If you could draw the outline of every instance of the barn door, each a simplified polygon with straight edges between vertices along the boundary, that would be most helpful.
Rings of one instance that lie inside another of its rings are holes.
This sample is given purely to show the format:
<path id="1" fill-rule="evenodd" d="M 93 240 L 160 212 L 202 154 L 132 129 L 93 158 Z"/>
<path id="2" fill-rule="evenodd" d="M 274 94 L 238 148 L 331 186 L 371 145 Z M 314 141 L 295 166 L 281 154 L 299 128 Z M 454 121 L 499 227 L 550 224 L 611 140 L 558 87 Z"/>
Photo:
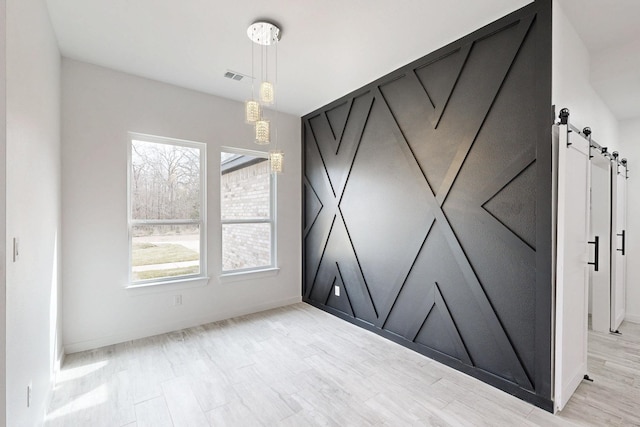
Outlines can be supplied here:
<path id="1" fill-rule="evenodd" d="M 557 215 L 556 314 L 555 379 L 554 402 L 556 411 L 562 410 L 587 372 L 588 304 L 589 257 L 593 258 L 595 250 L 588 243 L 590 197 L 589 193 L 590 175 L 589 142 L 578 133 L 569 129 L 569 125 L 559 125 L 557 142 L 558 146 Z"/>
<path id="2" fill-rule="evenodd" d="M 609 332 L 610 328 L 611 282 L 611 205 L 611 175 L 612 163 L 610 159 L 604 155 L 597 149 L 592 149 L 591 170 L 591 200 L 590 223 L 590 241 L 597 241 L 598 247 L 592 250 L 598 249 L 598 268 L 590 268 L 590 309 L 592 320 L 592 330 L 599 332 Z"/>
<path id="3" fill-rule="evenodd" d="M 622 165 L 617 165 L 613 167 L 612 176 L 612 192 L 613 196 L 612 205 L 612 230 L 614 230 L 612 237 L 612 244 L 611 301 L 611 331 L 616 332 L 625 317 L 626 281 L 626 170 L 626 166 Z"/>

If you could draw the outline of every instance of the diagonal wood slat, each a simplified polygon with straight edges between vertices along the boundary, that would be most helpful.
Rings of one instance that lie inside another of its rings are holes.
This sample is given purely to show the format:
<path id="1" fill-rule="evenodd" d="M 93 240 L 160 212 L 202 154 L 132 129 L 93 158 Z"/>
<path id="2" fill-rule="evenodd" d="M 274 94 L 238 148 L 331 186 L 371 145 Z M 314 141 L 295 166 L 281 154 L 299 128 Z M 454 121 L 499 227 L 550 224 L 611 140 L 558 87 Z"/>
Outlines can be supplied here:
<path id="1" fill-rule="evenodd" d="M 347 96 L 303 118 L 305 189 L 309 203 L 304 230 L 304 300 L 537 404 L 547 405 L 551 398 L 547 385 L 551 365 L 538 360 L 551 357 L 550 348 L 539 343 L 551 332 L 543 329 L 550 314 L 517 309 L 535 305 L 540 298 L 540 254 L 549 251 L 539 228 L 538 206 L 546 209 L 540 171 L 550 167 L 545 147 L 532 132 L 516 135 L 524 120 L 541 119 L 540 100 L 547 95 L 535 93 L 541 79 L 538 64 L 542 23 L 539 12 L 549 5 L 540 0 Z M 333 284 L 341 283 L 345 296 L 334 296 Z M 503 258 L 512 263 L 502 272 L 497 269 Z M 536 301 L 508 301 L 515 296 L 525 296 Z M 499 120 L 516 120 L 504 127 Z M 514 102 L 526 105 L 522 108 L 514 108 Z M 483 162 L 492 165 L 483 171 Z"/>
<path id="2" fill-rule="evenodd" d="M 446 240 L 463 275 L 467 284 L 480 308 L 485 319 L 489 326 L 498 346 L 506 359 L 510 370 L 520 386 L 531 389 L 533 385 L 522 365 L 484 291 L 481 284 L 474 271 L 439 203 L 429 185 L 397 123 L 394 118 L 394 132 L 408 161 L 412 170 L 424 178 L 425 190 L 424 194 L 426 197 L 435 217 L 435 222 L 440 225 Z M 375 96 L 384 99 L 383 95 L 378 91 Z M 390 313 L 383 313 L 382 318 L 387 318 Z M 388 106 L 386 110 L 391 117 L 393 116 Z"/>

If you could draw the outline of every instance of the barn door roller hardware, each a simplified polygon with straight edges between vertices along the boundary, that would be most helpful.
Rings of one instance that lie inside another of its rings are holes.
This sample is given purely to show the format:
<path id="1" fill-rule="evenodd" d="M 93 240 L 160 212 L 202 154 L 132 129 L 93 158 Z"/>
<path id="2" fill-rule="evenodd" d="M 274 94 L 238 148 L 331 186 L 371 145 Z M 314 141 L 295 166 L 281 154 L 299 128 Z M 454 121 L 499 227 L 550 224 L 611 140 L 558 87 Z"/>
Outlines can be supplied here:
<path id="1" fill-rule="evenodd" d="M 625 178 L 627 179 L 629 178 L 628 173 L 629 171 L 627 165 L 627 159 L 625 158 L 624 157 L 621 161 L 622 166 L 626 167 L 625 168 Z"/>
<path id="2" fill-rule="evenodd" d="M 559 117 L 560 121 L 559 124 L 562 125 L 567 125 L 568 127 L 567 132 L 569 133 L 573 132 L 571 128 L 568 124 L 569 115 L 570 113 L 568 108 L 563 108 L 560 110 Z M 569 138 L 567 138 L 567 147 L 571 146 L 572 144 Z"/>
<path id="3" fill-rule="evenodd" d="M 593 141 L 592 143 L 591 137 L 592 131 L 590 127 L 584 127 L 581 133 L 585 136 L 584 137 L 589 140 L 589 159 L 591 159 L 594 157 L 591 153 L 593 148 L 597 148 L 597 143 L 596 145 Z"/>
<path id="4" fill-rule="evenodd" d="M 565 125 L 569 124 L 568 123 L 569 113 L 570 115 L 569 109 L 565 108 L 562 108 L 559 114 L 560 122 L 560 124 Z"/>
<path id="5" fill-rule="evenodd" d="M 620 174 L 622 173 L 620 167 L 624 168 L 624 175 L 628 180 L 628 172 L 627 159 L 625 158 L 619 159 L 619 153 L 615 150 L 612 154 L 612 159 L 616 164 L 618 168 L 617 173 Z"/>

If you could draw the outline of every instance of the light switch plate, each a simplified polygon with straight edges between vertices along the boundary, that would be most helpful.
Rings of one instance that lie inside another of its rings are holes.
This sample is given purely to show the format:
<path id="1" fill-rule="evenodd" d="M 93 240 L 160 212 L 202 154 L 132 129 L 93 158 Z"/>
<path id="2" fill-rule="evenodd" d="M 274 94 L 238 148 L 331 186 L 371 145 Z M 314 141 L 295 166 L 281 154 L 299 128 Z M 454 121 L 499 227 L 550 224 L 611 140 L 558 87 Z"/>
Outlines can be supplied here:
<path id="1" fill-rule="evenodd" d="M 13 262 L 17 262 L 19 258 L 19 239 L 14 237 L 13 240 Z"/>

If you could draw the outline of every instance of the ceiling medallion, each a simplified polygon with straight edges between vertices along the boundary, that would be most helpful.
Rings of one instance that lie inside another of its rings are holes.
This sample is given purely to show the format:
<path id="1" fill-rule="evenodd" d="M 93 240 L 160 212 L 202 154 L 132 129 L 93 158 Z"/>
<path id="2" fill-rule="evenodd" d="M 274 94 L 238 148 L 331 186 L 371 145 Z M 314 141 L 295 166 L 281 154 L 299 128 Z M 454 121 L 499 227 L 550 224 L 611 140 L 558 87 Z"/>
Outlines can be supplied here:
<path id="1" fill-rule="evenodd" d="M 248 27 L 247 32 L 248 37 L 255 43 L 265 46 L 273 45 L 280 41 L 281 35 L 281 29 L 272 23 L 259 21 L 254 23 Z"/>

